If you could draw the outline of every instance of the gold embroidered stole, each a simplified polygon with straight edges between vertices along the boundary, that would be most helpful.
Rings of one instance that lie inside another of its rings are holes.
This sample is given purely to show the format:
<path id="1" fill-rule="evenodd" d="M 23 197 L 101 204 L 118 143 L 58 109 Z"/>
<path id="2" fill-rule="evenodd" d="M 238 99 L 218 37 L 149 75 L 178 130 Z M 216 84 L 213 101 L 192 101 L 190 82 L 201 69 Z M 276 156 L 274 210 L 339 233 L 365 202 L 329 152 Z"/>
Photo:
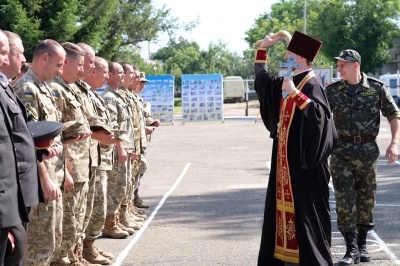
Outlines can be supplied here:
<path id="1" fill-rule="evenodd" d="M 295 215 L 294 202 L 289 165 L 287 154 L 288 146 L 287 148 L 290 127 L 293 119 L 296 105 L 292 97 L 288 97 L 285 99 L 282 98 L 280 108 L 280 115 L 278 127 L 278 153 L 277 160 L 276 183 L 276 229 L 274 257 L 283 261 L 293 263 L 299 263 L 299 254 L 295 224 Z M 296 88 L 301 91 L 306 82 L 315 75 L 311 70 L 302 80 Z"/>

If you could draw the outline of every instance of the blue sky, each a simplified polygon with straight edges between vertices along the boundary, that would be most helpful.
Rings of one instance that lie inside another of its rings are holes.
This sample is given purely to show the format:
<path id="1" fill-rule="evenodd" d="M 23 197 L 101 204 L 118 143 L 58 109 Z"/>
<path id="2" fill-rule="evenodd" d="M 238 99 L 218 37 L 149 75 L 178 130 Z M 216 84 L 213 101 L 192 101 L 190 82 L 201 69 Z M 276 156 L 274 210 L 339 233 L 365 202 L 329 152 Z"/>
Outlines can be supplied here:
<path id="1" fill-rule="evenodd" d="M 191 41 L 196 41 L 203 50 L 208 50 L 208 46 L 210 42 L 216 43 L 220 40 L 228 45 L 231 51 L 240 53 L 248 47 L 247 43 L 243 40 L 245 36 L 245 32 L 254 25 L 254 21 L 259 15 L 270 11 L 270 6 L 280 0 L 247 0 L 243 1 L 221 0 L 205 0 L 201 1 L 185 0 L 153 0 L 155 6 L 160 7 L 164 4 L 171 9 L 170 14 L 175 17 L 178 17 L 181 22 L 195 21 L 198 17 L 199 22 L 198 26 L 191 32 L 179 32 L 179 35 Z M 166 44 L 168 40 L 167 36 L 160 36 L 158 44 L 150 43 L 150 51 L 154 52 L 160 47 Z M 148 52 L 148 43 L 142 44 L 142 54 L 146 59 Z"/>

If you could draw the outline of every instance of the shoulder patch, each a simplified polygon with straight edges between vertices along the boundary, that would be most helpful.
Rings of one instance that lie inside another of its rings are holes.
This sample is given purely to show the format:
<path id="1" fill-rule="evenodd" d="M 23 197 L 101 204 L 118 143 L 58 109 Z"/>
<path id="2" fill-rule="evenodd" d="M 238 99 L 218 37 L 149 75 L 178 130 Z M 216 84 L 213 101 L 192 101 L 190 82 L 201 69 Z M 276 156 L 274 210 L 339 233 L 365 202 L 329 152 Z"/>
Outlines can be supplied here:
<path id="1" fill-rule="evenodd" d="M 25 91 L 24 94 L 25 97 L 28 98 L 32 98 L 33 96 L 33 92 L 31 91 Z"/>
<path id="2" fill-rule="evenodd" d="M 338 81 L 334 81 L 327 85 L 327 87 L 331 86 L 335 84 L 337 84 L 341 82 L 341 80 L 336 80 Z"/>
<path id="3" fill-rule="evenodd" d="M 52 95 L 55 99 L 56 100 L 58 100 L 60 96 L 58 93 L 53 92 Z"/>
<path id="4" fill-rule="evenodd" d="M 380 80 L 378 79 L 373 77 L 367 76 L 367 79 L 370 80 L 374 81 L 381 84 L 381 85 L 385 84 Z"/>

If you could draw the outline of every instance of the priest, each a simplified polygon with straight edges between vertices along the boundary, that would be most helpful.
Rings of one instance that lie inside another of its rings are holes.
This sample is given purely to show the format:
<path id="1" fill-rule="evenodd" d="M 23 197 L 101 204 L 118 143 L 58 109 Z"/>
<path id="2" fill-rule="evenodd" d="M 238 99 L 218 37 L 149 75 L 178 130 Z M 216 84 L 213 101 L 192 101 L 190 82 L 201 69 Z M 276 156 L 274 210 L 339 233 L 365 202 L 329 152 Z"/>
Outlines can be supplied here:
<path id="1" fill-rule="evenodd" d="M 283 37 L 271 33 L 262 40 L 256 52 L 255 61 L 255 88 L 259 100 L 262 119 L 273 140 L 273 146 L 270 172 L 266 200 L 258 265 L 288 266 L 289 265 L 316 266 L 333 265 L 332 255 L 330 250 L 331 242 L 331 225 L 329 201 L 329 190 L 328 186 L 330 175 L 327 159 L 337 141 L 337 136 L 328 102 L 324 91 L 312 69 L 313 62 L 320 49 L 322 42 L 296 30 L 288 46 L 285 58 L 289 63 L 285 63 L 290 68 L 295 67 L 291 77 L 280 77 L 271 75 L 267 69 L 267 48 L 279 41 Z"/>

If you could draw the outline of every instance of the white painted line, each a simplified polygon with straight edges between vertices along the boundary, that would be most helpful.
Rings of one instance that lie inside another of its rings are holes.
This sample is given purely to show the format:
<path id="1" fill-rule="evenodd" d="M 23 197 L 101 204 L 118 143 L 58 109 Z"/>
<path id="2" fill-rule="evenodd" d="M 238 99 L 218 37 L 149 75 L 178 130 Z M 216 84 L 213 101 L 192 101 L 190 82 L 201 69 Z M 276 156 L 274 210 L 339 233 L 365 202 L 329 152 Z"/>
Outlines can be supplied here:
<path id="1" fill-rule="evenodd" d="M 172 186 L 169 190 L 163 197 L 158 204 L 155 209 L 145 222 L 141 229 L 136 233 L 135 231 L 135 236 L 128 244 L 125 248 L 118 256 L 116 259 L 116 262 L 112 265 L 117 266 L 119 266 L 124 260 L 128 255 L 131 250 L 141 237 L 146 229 L 165 202 L 168 197 L 172 194 L 184 177 L 188 170 L 191 163 L 188 163 L 183 170 Z"/>
<path id="2" fill-rule="evenodd" d="M 382 250 L 389 256 L 391 261 L 394 262 L 395 262 L 396 265 L 400 265 L 400 261 L 399 260 L 393 252 L 391 252 L 385 242 L 378 236 L 374 230 L 370 230 L 369 232 L 376 240 L 380 245 Z"/>

